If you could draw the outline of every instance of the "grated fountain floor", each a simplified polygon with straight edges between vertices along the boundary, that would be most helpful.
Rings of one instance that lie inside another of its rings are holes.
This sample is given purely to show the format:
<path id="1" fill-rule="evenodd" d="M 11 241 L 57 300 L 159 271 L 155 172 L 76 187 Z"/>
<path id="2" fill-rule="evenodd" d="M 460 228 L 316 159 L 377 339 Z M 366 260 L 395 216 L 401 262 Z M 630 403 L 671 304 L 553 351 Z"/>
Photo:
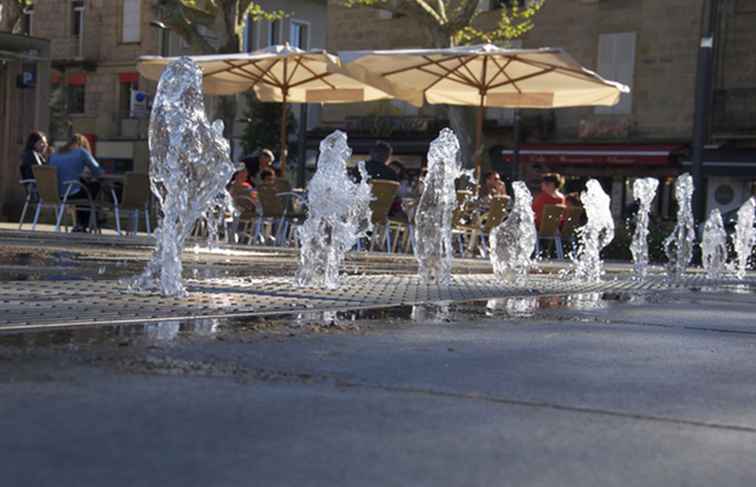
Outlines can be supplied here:
<path id="1" fill-rule="evenodd" d="M 692 275 L 678 282 L 671 282 L 660 276 L 652 276 L 642 283 L 626 278 L 616 278 L 592 284 L 578 283 L 553 275 L 533 275 L 523 287 L 501 284 L 492 274 L 472 274 L 455 276 L 453 283 L 447 286 L 426 285 L 413 275 L 387 275 L 346 276 L 343 286 L 334 290 L 296 287 L 290 278 L 272 278 L 246 279 L 240 278 L 187 280 L 189 296 L 184 299 L 163 297 L 155 294 L 129 292 L 124 283 L 117 281 L 8 281 L 0 283 L 0 331 L 78 326 L 139 323 L 204 318 L 221 318 L 360 309 L 439 302 L 468 301 L 535 295 L 556 295 L 611 292 L 644 293 L 680 289 L 743 286 L 756 286 L 756 280 L 746 281 L 725 280 L 714 282 Z"/>

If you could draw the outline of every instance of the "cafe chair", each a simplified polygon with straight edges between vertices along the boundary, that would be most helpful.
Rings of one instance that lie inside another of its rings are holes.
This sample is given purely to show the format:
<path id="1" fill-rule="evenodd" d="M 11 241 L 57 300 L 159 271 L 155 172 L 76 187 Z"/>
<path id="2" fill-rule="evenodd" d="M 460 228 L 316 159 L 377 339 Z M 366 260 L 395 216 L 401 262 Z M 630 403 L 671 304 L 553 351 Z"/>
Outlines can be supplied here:
<path id="1" fill-rule="evenodd" d="M 87 206 L 89 212 L 90 228 L 96 228 L 96 205 L 88 189 L 77 180 L 64 181 L 64 194 L 61 198 L 59 190 L 57 168 L 52 166 L 39 165 L 31 167 L 33 172 L 39 197 L 32 226 L 32 230 L 36 229 L 40 213 L 43 208 L 54 209 L 56 218 L 55 231 L 59 231 L 63 218 L 66 209 L 75 210 L 77 206 Z M 77 199 L 68 199 L 77 184 L 85 194 L 87 198 Z M 75 215 L 73 219 L 75 225 Z"/>

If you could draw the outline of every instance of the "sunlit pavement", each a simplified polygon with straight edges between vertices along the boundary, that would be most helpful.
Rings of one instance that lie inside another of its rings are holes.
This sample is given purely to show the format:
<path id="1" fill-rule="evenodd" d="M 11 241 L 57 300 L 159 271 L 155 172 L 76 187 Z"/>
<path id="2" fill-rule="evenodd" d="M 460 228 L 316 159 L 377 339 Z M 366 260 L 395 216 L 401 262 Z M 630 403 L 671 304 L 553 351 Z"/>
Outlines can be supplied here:
<path id="1" fill-rule="evenodd" d="M 756 485 L 756 296 L 747 289 L 700 289 L 638 294 L 606 293 L 507 299 L 343 313 L 317 312 L 271 318 L 208 320 L 0 335 L 0 477 L 3 485 L 138 485 L 199 486 L 406 485 L 410 486 L 583 485 L 745 485 Z M 133 247 L 104 251 L 99 246 L 89 260 L 78 247 L 60 244 L 61 250 L 25 252 L 32 268 L 74 268 L 60 278 L 91 279 L 108 258 L 127 265 L 107 264 L 106 274 L 118 269 L 136 270 L 145 250 Z M 23 244 L 6 240 L 0 268 L 10 266 Z M 290 269 L 287 257 L 261 256 L 272 272 Z M 224 268 L 228 263 L 210 256 L 195 265 Z M 4 270 L 5 281 L 23 269 Z M 246 257 L 229 257 L 237 266 Z"/>

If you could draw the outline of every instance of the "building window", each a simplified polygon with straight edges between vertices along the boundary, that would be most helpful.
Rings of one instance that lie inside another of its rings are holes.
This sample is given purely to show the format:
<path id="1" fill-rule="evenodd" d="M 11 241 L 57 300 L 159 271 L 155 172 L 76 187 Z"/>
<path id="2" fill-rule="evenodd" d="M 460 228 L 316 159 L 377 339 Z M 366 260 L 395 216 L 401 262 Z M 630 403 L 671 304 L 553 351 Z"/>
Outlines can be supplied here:
<path id="1" fill-rule="evenodd" d="M 141 32 L 141 0 L 122 0 L 122 43 L 136 43 L 140 42 Z"/>
<path id="2" fill-rule="evenodd" d="M 71 35 L 74 37 L 82 37 L 84 30 L 84 17 L 85 11 L 84 0 L 71 0 Z"/>
<path id="3" fill-rule="evenodd" d="M 611 33 L 599 35 L 598 58 L 598 73 L 606 79 L 623 83 L 632 89 L 635 63 L 636 33 L 631 32 L 627 33 Z M 595 114 L 632 114 L 632 93 L 622 94 L 617 105 L 610 107 L 596 107 Z"/>
<path id="4" fill-rule="evenodd" d="M 304 50 L 308 49 L 309 41 L 308 37 L 309 33 L 308 25 L 306 23 L 298 21 L 291 21 L 290 26 L 290 35 L 289 41 L 290 45 Z"/>
<path id="5" fill-rule="evenodd" d="M 69 114 L 81 114 L 85 113 L 85 84 L 77 84 L 73 85 L 68 85 L 68 97 L 67 110 Z"/>
<path id="6" fill-rule="evenodd" d="M 21 30 L 24 35 L 31 36 L 33 35 L 33 7 L 28 7 L 22 10 L 21 26 Z"/>
<path id="7" fill-rule="evenodd" d="M 280 43 L 280 28 L 281 24 L 280 20 L 269 21 L 268 30 L 268 34 L 267 45 L 270 46 L 276 45 Z"/>
<path id="8" fill-rule="evenodd" d="M 255 50 L 256 44 L 255 40 L 257 29 L 254 21 L 252 16 L 248 16 L 246 20 L 243 38 L 243 44 L 242 48 L 243 52 L 251 52 Z"/>

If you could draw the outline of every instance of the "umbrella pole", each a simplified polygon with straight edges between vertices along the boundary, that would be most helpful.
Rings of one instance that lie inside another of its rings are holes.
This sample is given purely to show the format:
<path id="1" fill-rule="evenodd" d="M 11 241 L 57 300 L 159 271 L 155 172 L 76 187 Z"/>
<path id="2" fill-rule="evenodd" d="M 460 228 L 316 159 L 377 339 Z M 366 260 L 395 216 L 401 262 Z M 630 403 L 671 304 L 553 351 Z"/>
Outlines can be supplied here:
<path id="1" fill-rule="evenodd" d="M 280 167 L 281 177 L 285 177 L 288 151 L 288 137 L 287 130 L 288 112 L 287 93 L 284 91 L 281 114 L 280 135 L 281 144 L 280 159 Z"/>
<path id="2" fill-rule="evenodd" d="M 482 160 L 480 150 L 482 143 L 483 121 L 484 121 L 485 107 L 484 105 L 485 95 L 481 94 L 480 100 L 480 104 L 477 116 L 475 140 L 475 148 L 474 152 L 475 162 L 475 180 L 477 185 L 480 185 L 481 170 Z"/>

